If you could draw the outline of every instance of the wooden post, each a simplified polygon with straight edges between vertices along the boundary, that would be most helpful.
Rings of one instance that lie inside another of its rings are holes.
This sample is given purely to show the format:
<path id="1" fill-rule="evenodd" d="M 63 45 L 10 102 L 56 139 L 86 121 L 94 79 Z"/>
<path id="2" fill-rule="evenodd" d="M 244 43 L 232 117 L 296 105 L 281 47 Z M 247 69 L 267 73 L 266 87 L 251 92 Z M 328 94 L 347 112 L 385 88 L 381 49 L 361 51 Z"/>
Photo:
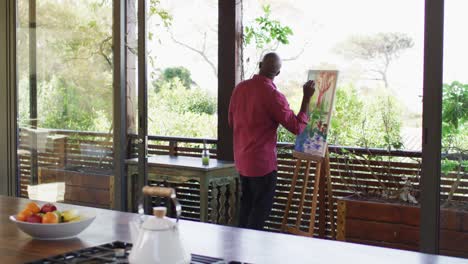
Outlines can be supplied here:
<path id="1" fill-rule="evenodd" d="M 177 156 L 177 141 L 170 141 L 169 144 L 169 155 L 172 156 Z"/>
<path id="2" fill-rule="evenodd" d="M 113 12 L 113 57 L 114 63 L 113 96 L 113 121 L 114 127 L 113 132 L 114 170 L 113 196 L 112 209 L 127 211 L 127 179 L 125 161 L 127 157 L 127 136 L 126 95 L 126 55 L 125 51 L 126 43 L 125 32 L 126 22 L 126 1 L 114 1 Z"/>
<path id="3" fill-rule="evenodd" d="M 5 195 L 16 196 L 20 193 L 17 175 L 17 136 L 18 136 L 16 111 L 17 107 L 16 92 L 16 28 L 16 1 L 0 1 L 0 136 L 0 195 Z"/>
<path id="4" fill-rule="evenodd" d="M 337 211 L 337 232 L 336 239 L 340 241 L 345 241 L 346 227 L 346 205 L 345 201 L 341 201 L 343 200 L 339 201 L 338 200 Z"/>
<path id="5" fill-rule="evenodd" d="M 62 135 L 56 135 L 48 139 L 51 141 L 52 148 L 50 151 L 57 157 L 58 161 L 57 168 L 59 168 L 64 169 L 67 165 L 67 150 L 68 136 Z"/>
<path id="6" fill-rule="evenodd" d="M 240 81 L 242 63 L 240 53 L 242 44 L 241 7 L 241 1 L 235 0 L 224 0 L 219 2 L 218 44 L 218 133 L 217 156 L 219 160 L 233 160 L 233 136 L 232 131 L 228 124 L 228 112 L 229 104 L 232 92 L 235 87 Z"/>
<path id="7" fill-rule="evenodd" d="M 36 25 L 36 0 L 29 0 L 29 78 L 29 104 L 30 126 L 31 130 L 30 135 L 30 164 L 31 184 L 38 184 L 38 162 L 37 139 L 36 130 L 38 126 L 37 101 L 37 48 Z"/>
<path id="8" fill-rule="evenodd" d="M 444 9 L 444 0 L 425 0 L 425 26 L 424 49 L 423 101 L 423 118 L 422 161 L 420 183 L 421 195 L 420 199 L 421 209 L 421 219 L 420 236 L 420 248 L 421 252 L 432 254 L 439 254 L 440 230 L 440 192 L 441 154 L 442 120 L 443 79 Z"/>

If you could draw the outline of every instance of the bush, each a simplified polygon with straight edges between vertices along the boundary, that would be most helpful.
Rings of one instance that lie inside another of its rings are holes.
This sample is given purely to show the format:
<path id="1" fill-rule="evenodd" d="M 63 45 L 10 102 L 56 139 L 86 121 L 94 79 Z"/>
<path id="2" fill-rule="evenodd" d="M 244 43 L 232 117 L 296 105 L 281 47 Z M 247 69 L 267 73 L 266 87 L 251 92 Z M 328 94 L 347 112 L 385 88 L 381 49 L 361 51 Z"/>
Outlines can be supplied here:
<path id="1" fill-rule="evenodd" d="M 200 137 L 217 138 L 217 106 L 215 98 L 199 88 L 187 90 L 177 77 L 161 84 L 161 88 L 158 93 L 154 92 L 149 94 L 148 110 L 149 109 L 148 115 L 150 120 L 149 125 L 149 134 L 156 135 L 172 136 L 191 137 Z"/>
<path id="2" fill-rule="evenodd" d="M 153 83 L 156 93 L 165 88 L 163 86 L 168 82 L 178 79 L 181 83 L 186 89 L 190 89 L 193 84 L 195 84 L 191 77 L 191 75 L 190 71 L 186 68 L 182 66 L 178 67 L 176 67 L 166 68 L 163 72 L 161 76 L 155 81 Z"/>
<path id="3" fill-rule="evenodd" d="M 335 107 L 332 118 L 328 139 L 329 144 L 345 146 L 355 146 L 371 148 L 399 149 L 403 147 L 400 134 L 401 128 L 401 117 L 399 107 L 396 100 L 390 95 L 386 94 L 367 100 L 359 95 L 355 87 L 351 85 L 340 87 L 337 88 L 335 103 Z M 278 141 L 283 142 L 294 142 L 296 137 L 281 126 L 278 131 Z M 299 106 L 302 95 L 290 98 L 291 107 Z"/>

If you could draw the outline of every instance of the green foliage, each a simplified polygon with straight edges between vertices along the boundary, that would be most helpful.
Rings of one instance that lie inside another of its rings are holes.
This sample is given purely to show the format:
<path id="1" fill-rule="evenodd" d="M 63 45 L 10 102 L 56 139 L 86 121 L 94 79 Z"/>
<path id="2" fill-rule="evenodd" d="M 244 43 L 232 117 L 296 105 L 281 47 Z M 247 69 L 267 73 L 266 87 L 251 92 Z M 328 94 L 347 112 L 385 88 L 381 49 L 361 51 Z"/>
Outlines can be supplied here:
<path id="1" fill-rule="evenodd" d="M 149 16 L 151 17 L 153 16 L 157 16 L 163 24 L 166 28 L 167 27 L 171 26 L 173 18 L 171 14 L 166 10 L 160 7 L 161 1 L 159 0 L 150 0 L 149 12 Z"/>
<path id="2" fill-rule="evenodd" d="M 285 45 L 289 44 L 288 37 L 294 34 L 291 28 L 287 26 L 283 26 L 280 21 L 271 19 L 271 9 L 269 5 L 265 5 L 263 8 L 264 15 L 255 19 L 255 24 L 251 26 L 246 26 L 244 29 L 244 41 L 245 45 L 250 45 L 254 40 L 257 49 L 263 49 L 265 45 L 274 42 L 280 43 Z"/>
<path id="3" fill-rule="evenodd" d="M 108 132 L 112 127 L 112 79 L 113 71 L 112 32 L 112 0 L 66 1 L 44 0 L 37 2 L 37 44 L 39 48 L 37 53 L 38 69 L 38 112 L 39 126 L 46 128 L 71 129 L 84 131 L 93 130 Z M 19 109 L 20 124 L 27 125 L 29 117 L 28 34 L 28 5 L 26 0 L 20 0 L 18 4 L 18 19 L 20 27 L 18 31 L 18 43 Z M 150 0 L 149 16 L 166 27 L 170 26 L 172 18 L 168 12 L 160 7 L 160 0 Z M 136 52 L 136 49 L 128 48 L 130 52 Z"/>
<path id="4" fill-rule="evenodd" d="M 39 97 L 49 99 L 47 100 L 41 100 L 38 106 L 39 112 L 44 113 L 40 121 L 40 126 L 55 129 L 66 129 L 86 131 L 89 130 L 94 130 L 95 126 L 94 120 L 97 118 L 96 113 L 91 109 L 87 109 L 86 103 L 78 95 L 79 92 L 76 86 L 67 82 L 63 79 L 54 78 L 49 82 L 41 82 L 39 89 L 40 92 Z"/>
<path id="5" fill-rule="evenodd" d="M 201 137 L 216 138 L 217 132 L 217 117 L 216 113 L 217 109 L 215 98 L 199 88 L 187 90 L 181 81 L 177 78 L 173 78 L 161 84 L 161 87 L 158 93 L 154 92 L 149 94 L 149 111 L 148 115 L 150 119 L 149 134 L 155 135 L 193 137 Z"/>
<path id="6" fill-rule="evenodd" d="M 389 150 L 396 149 L 402 149 L 403 145 L 400 133 L 401 127 L 401 117 L 400 112 L 397 106 L 397 102 L 395 98 L 388 95 L 387 96 L 378 98 L 377 103 L 374 107 L 376 108 L 379 118 L 378 123 L 380 123 L 383 129 L 381 136 L 383 139 L 383 144 L 376 144 L 380 147 L 385 148 Z"/>
<path id="7" fill-rule="evenodd" d="M 165 84 L 177 78 L 182 84 L 186 89 L 190 89 L 193 84 L 195 84 L 191 77 L 191 75 L 190 71 L 186 68 L 182 66 L 178 67 L 165 68 L 162 74 L 158 79 L 154 81 L 153 86 L 155 87 L 155 91 L 158 92 L 164 84 Z"/>
<path id="8" fill-rule="evenodd" d="M 468 149 L 468 141 L 467 139 L 468 131 L 466 123 L 468 118 L 468 84 L 465 84 L 455 81 L 449 84 L 444 84 L 443 89 L 442 122 L 442 150 L 444 158 L 441 161 L 441 172 L 446 176 L 456 171 L 457 177 L 449 196 L 451 198 L 456 190 L 457 185 L 461 180 L 461 175 L 465 175 L 468 170 L 468 162 L 466 159 L 466 153 Z"/>
<path id="9" fill-rule="evenodd" d="M 360 99 L 354 86 L 339 87 L 336 92 L 335 109 L 331 122 L 331 126 L 329 134 L 329 142 L 335 144 L 340 144 L 350 146 L 357 143 L 361 135 L 361 125 L 364 119 L 364 102 Z"/>
<path id="10" fill-rule="evenodd" d="M 196 114 L 202 114 L 215 115 L 217 108 L 216 103 L 216 99 L 205 91 L 198 88 L 187 90 L 177 77 L 162 84 L 161 85 L 161 90 L 153 95 L 156 98 L 154 103 L 172 112 L 182 114 L 188 112 Z"/>
<path id="11" fill-rule="evenodd" d="M 350 146 L 356 146 L 368 148 L 374 148 L 399 149 L 403 147 L 400 134 L 401 128 L 401 117 L 399 109 L 395 99 L 389 95 L 380 96 L 370 101 L 360 97 L 353 86 L 341 87 L 337 89 L 337 94 L 335 104 L 335 110 L 332 119 L 330 143 L 337 145 Z"/>
<path id="12" fill-rule="evenodd" d="M 401 149 L 403 146 L 400 134 L 401 128 L 401 112 L 395 99 L 389 95 L 384 95 L 371 100 L 367 100 L 359 95 L 354 86 L 348 85 L 349 86 L 338 87 L 336 92 L 335 107 L 332 118 L 328 139 L 329 144 L 347 146 L 356 146 L 370 148 Z M 294 142 L 296 137 L 281 126 L 278 132 L 278 140 L 282 142 Z M 299 106 L 301 96 L 296 96 L 290 100 L 292 106 Z M 317 115 L 321 111 L 317 111 Z"/>
<path id="13" fill-rule="evenodd" d="M 442 122 L 442 127 L 443 147 L 445 152 L 458 151 L 466 151 L 468 148 L 466 141 L 468 133 L 466 123 L 468 119 L 468 84 L 465 84 L 455 81 L 450 84 L 444 84 L 443 89 L 443 99 Z"/>

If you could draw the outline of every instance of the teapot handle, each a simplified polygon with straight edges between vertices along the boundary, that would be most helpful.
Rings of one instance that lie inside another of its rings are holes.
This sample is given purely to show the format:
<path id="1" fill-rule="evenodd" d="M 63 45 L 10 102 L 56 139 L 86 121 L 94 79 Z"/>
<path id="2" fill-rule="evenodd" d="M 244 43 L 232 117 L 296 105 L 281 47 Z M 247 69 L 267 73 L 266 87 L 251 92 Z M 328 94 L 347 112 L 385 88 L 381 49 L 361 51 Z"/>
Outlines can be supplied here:
<path id="1" fill-rule="evenodd" d="M 176 221 L 178 222 L 181 215 L 182 210 L 181 205 L 177 198 L 176 197 L 176 193 L 174 189 L 173 188 L 165 187 L 145 186 L 142 189 L 142 193 L 147 196 L 153 196 L 170 198 L 171 200 L 174 204 L 176 211 Z"/>
<path id="2" fill-rule="evenodd" d="M 143 194 L 149 196 L 165 197 L 170 198 L 175 198 L 176 196 L 175 190 L 172 188 L 164 187 L 144 186 L 142 190 Z"/>

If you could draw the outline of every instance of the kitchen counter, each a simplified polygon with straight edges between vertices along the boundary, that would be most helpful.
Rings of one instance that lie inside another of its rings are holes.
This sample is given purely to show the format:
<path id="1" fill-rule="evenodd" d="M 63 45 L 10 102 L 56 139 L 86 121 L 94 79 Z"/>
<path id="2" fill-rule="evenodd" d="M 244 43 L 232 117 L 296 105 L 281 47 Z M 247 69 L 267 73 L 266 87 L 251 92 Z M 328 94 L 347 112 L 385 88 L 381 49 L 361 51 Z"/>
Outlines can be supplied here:
<path id="1" fill-rule="evenodd" d="M 414 252 L 368 246 L 334 241 L 243 229 L 189 221 L 180 221 L 180 227 L 182 236 L 187 248 L 191 253 L 231 260 L 253 263 L 345 263 L 374 264 L 393 263 L 443 264 L 468 263 L 468 260 L 455 258 L 423 254 Z M 34 240 L 16 228 L 15 224 L 8 219 L 9 215 L 13 215 L 20 211 L 30 200 L 25 199 L 0 196 L 0 263 L 10 264 L 27 262 L 78 249 L 112 242 L 117 240 L 130 242 L 130 236 L 128 222 L 137 219 L 137 214 L 119 212 L 109 210 L 60 204 L 58 206 L 60 210 L 74 207 L 82 211 L 91 210 L 96 210 L 97 218 L 91 225 L 76 238 L 62 241 L 44 241 Z"/>

